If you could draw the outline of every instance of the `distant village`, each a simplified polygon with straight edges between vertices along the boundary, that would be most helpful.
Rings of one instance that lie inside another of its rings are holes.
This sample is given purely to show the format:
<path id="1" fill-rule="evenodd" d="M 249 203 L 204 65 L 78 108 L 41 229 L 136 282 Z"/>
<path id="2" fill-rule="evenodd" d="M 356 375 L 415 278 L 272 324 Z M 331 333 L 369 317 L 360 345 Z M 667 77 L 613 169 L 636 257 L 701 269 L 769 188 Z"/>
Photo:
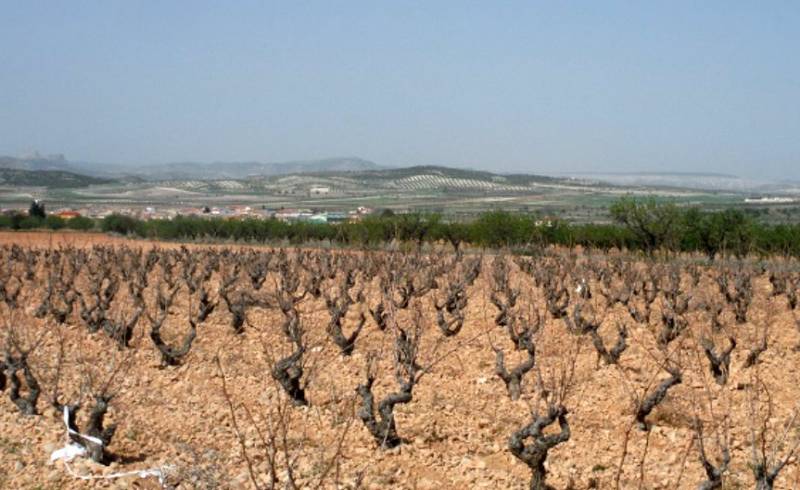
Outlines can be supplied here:
<path id="1" fill-rule="evenodd" d="M 354 222 L 374 213 L 374 208 L 360 206 L 350 211 L 330 211 L 317 209 L 297 208 L 285 208 L 271 209 L 264 206 L 237 205 L 221 206 L 188 207 L 176 208 L 167 206 L 159 207 L 154 206 L 138 207 L 115 207 L 91 205 L 86 207 L 48 209 L 48 215 L 55 216 L 68 220 L 78 217 L 86 217 L 96 219 L 101 219 L 113 214 L 129 216 L 144 220 L 170 219 L 180 216 L 207 218 L 252 219 L 275 219 L 285 222 L 330 223 Z M 4 214 L 16 213 L 27 210 L 21 207 L 0 210 Z"/>

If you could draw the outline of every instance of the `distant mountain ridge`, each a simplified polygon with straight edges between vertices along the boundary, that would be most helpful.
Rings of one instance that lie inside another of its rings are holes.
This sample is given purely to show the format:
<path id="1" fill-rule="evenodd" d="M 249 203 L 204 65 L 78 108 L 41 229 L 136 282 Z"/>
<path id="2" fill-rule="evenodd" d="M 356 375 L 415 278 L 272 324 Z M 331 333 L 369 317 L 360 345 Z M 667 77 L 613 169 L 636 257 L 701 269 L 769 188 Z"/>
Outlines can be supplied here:
<path id="1" fill-rule="evenodd" d="M 62 154 L 43 156 L 37 153 L 20 157 L 0 156 L 0 168 L 32 171 L 53 170 L 77 173 L 100 178 L 114 178 L 135 177 L 150 181 L 167 180 L 206 180 L 243 179 L 255 176 L 267 176 L 314 172 L 358 171 L 377 170 L 385 168 L 371 161 L 356 157 L 340 157 L 298 161 L 276 162 L 214 162 L 210 163 L 194 162 L 176 162 L 163 164 L 135 166 L 85 162 L 70 162 Z"/>
<path id="2" fill-rule="evenodd" d="M 21 157 L 0 156 L 0 168 L 31 171 L 48 170 L 52 170 L 71 171 L 75 169 L 66 161 L 63 155 L 54 155 L 44 156 L 34 153 L 34 154 Z"/>
<path id="3" fill-rule="evenodd" d="M 672 188 L 719 191 L 789 193 L 796 194 L 800 191 L 797 183 L 743 178 L 728 174 L 705 172 L 648 171 L 632 172 L 580 172 L 551 175 L 495 173 L 481 170 L 431 165 L 396 167 L 383 166 L 360 157 L 342 157 L 280 162 L 175 162 L 162 164 L 130 165 L 68 161 L 62 154 L 44 155 L 34 153 L 17 157 L 0 156 L 0 169 L 34 172 L 45 171 L 58 171 L 73 175 L 62 175 L 65 187 L 73 187 L 77 181 L 89 184 L 111 182 L 124 183 L 179 181 L 242 181 L 246 186 L 246 181 L 296 175 L 340 176 L 367 182 L 386 182 L 394 180 L 416 179 L 426 175 L 429 182 L 449 182 L 435 179 L 463 179 L 489 182 L 502 186 L 528 186 L 533 184 L 564 183 L 583 185 L 610 185 L 620 187 Z M 50 186 L 56 185 L 59 179 L 57 175 L 6 174 L 5 185 L 39 185 L 36 178 Z M 401 182 L 402 185 L 418 185 L 415 183 Z"/>
<path id="4" fill-rule="evenodd" d="M 531 174 L 498 174 L 487 171 L 431 165 L 422 166 L 414 166 L 394 168 L 383 168 L 363 170 L 332 171 L 318 172 L 308 172 L 308 175 L 332 177 L 339 175 L 367 181 L 374 180 L 399 180 L 424 176 L 481 181 L 512 185 L 528 185 L 532 183 L 549 183 L 566 180 L 562 178 Z"/>
<path id="5" fill-rule="evenodd" d="M 730 174 L 706 172 L 587 172 L 565 173 L 560 175 L 571 176 L 626 187 L 651 187 L 738 192 L 781 192 L 789 188 L 788 182 L 778 182 L 767 179 L 758 179 L 744 178 Z"/>
<path id="6" fill-rule="evenodd" d="M 707 177 L 728 178 L 737 179 L 741 177 L 732 174 L 713 172 L 698 172 L 676 171 L 650 171 L 628 172 L 608 172 L 597 171 L 593 172 L 572 172 L 564 173 L 564 175 L 591 175 L 629 177 Z"/>
<path id="7" fill-rule="evenodd" d="M 36 187 L 59 188 L 75 188 L 112 183 L 112 180 L 92 177 L 76 173 L 60 170 L 29 170 L 13 168 L 0 168 L 0 186 L 13 186 Z"/>
<path id="8" fill-rule="evenodd" d="M 151 165 L 142 167 L 132 174 L 149 180 L 162 180 L 191 179 L 202 180 L 240 179 L 256 176 L 267 176 L 317 172 L 358 171 L 378 170 L 384 168 L 376 163 L 356 157 L 341 157 L 315 160 L 280 162 L 271 163 L 253 162 L 216 162 L 210 163 L 182 162 L 170 163 L 162 165 Z"/>

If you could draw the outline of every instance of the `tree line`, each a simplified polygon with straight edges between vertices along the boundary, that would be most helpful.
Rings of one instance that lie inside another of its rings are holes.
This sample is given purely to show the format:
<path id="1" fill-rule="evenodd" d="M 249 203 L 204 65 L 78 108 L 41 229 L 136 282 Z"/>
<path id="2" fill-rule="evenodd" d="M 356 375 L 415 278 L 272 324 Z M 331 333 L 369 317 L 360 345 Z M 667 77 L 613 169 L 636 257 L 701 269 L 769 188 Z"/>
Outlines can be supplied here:
<path id="1" fill-rule="evenodd" d="M 167 240 L 208 240 L 260 242 L 285 241 L 294 244 L 321 241 L 356 247 L 374 247 L 393 241 L 407 242 L 421 248 L 424 243 L 447 242 L 458 252 L 466 244 L 479 247 L 530 250 L 549 245 L 576 246 L 605 250 L 614 248 L 642 252 L 646 254 L 687 252 L 704 254 L 710 259 L 721 255 L 740 257 L 750 254 L 800 257 L 800 224 L 765 224 L 737 208 L 715 211 L 658 202 L 653 199 L 623 197 L 610 205 L 611 222 L 580 224 L 557 219 L 543 219 L 532 213 L 515 213 L 499 210 L 486 212 L 469 222 L 446 221 L 440 214 L 413 213 L 407 214 L 379 213 L 356 222 L 332 223 L 285 222 L 275 219 L 244 218 L 236 219 L 178 216 L 171 219 L 143 220 L 115 213 L 98 221 L 83 217 L 66 220 L 50 215 L 36 214 L 33 209 L 26 215 L 0 216 L 0 229 L 31 229 L 35 228 L 94 230 L 143 238 Z"/>
<path id="2" fill-rule="evenodd" d="M 19 211 L 14 211 L 8 214 L 0 215 L 0 229 L 23 230 L 46 229 L 56 230 L 67 229 L 84 231 L 88 231 L 97 228 L 98 224 L 96 220 L 81 216 L 69 219 L 65 219 L 57 215 L 47 214 L 45 204 L 40 201 L 36 200 L 31 203 L 27 214 Z"/>

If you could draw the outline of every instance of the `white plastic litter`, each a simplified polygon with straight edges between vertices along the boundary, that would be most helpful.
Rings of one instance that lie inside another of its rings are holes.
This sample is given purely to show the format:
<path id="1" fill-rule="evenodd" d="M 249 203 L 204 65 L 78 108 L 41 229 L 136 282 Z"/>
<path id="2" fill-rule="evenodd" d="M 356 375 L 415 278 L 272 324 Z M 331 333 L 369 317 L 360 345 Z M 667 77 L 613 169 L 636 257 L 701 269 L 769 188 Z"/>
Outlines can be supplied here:
<path id="1" fill-rule="evenodd" d="M 79 433 L 69 428 L 69 417 L 68 408 L 64 407 L 64 421 L 67 432 L 67 443 L 63 448 L 56 450 L 51 453 L 50 460 L 52 462 L 62 460 L 66 470 L 72 477 L 85 480 L 113 479 L 134 476 L 141 478 L 153 477 L 157 478 L 162 487 L 166 489 L 166 475 L 171 470 L 172 466 L 163 466 L 160 468 L 155 468 L 102 475 L 82 475 L 77 473 L 69 466 L 69 462 L 76 458 L 85 457 L 87 453 L 86 448 L 81 445 L 70 440 L 69 435 L 71 434 L 90 442 L 103 446 L 103 442 L 97 438 Z"/>
<path id="2" fill-rule="evenodd" d="M 166 488 L 166 475 L 170 468 L 170 467 L 164 467 L 156 469 L 150 469 L 101 475 L 80 475 L 73 471 L 65 460 L 65 467 L 70 475 L 81 480 L 96 480 L 105 479 L 107 480 L 121 478 L 132 476 L 136 476 L 140 478 L 156 477 L 163 488 Z"/>
<path id="3" fill-rule="evenodd" d="M 71 443 L 60 449 L 53 451 L 50 457 L 50 461 L 52 462 L 60 460 L 66 461 L 70 461 L 77 457 L 81 457 L 85 456 L 86 452 L 85 448 L 75 443 Z"/>
<path id="4" fill-rule="evenodd" d="M 103 442 L 99 439 L 94 437 L 81 434 L 74 430 L 69 427 L 69 416 L 68 409 L 65 405 L 64 410 L 64 421 L 68 434 L 72 434 L 77 436 L 83 439 L 91 442 L 99 446 L 103 446 Z"/>

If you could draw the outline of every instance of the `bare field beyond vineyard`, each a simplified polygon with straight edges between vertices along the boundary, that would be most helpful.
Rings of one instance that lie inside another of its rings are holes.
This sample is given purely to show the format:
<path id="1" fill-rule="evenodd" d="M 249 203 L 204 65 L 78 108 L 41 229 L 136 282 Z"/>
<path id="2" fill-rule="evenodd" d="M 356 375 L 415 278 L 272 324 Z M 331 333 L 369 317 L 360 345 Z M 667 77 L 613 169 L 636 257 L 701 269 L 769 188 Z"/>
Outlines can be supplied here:
<path id="1" fill-rule="evenodd" d="M 0 488 L 545 488 L 544 478 L 554 488 L 797 488 L 800 478 L 797 461 L 800 342 L 799 272 L 794 262 L 721 262 L 710 266 L 553 251 L 534 257 L 324 251 L 161 245 L 97 235 L 0 233 L 0 293 L 2 365 L 0 409 Z M 66 442 L 65 410 L 73 427 L 72 448 L 85 454 L 67 463 L 49 460 Z M 84 480 L 74 476 L 101 475 L 157 468 L 164 476 Z"/>

